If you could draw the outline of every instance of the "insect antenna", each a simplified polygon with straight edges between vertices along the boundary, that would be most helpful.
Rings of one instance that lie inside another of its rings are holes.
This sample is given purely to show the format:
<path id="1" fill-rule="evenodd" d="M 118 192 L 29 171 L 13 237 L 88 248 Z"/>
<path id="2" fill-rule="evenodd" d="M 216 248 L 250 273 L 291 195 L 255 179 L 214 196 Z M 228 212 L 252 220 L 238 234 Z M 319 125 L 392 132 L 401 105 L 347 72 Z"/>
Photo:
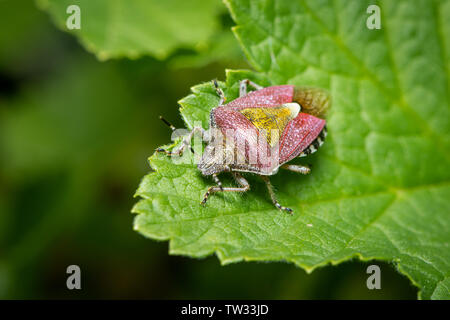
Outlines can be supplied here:
<path id="1" fill-rule="evenodd" d="M 177 129 L 167 120 L 161 116 L 159 116 L 160 120 L 161 120 L 173 131 Z"/>
<path id="2" fill-rule="evenodd" d="M 174 126 L 167 120 L 163 117 L 161 116 L 159 116 L 160 120 L 161 120 L 173 131 L 175 131 L 176 130 L 175 126 Z M 190 144 L 189 143 L 189 147 L 192 153 L 195 154 L 194 150 Z M 164 149 L 160 148 L 158 148 L 158 151 L 161 152 L 167 152 Z"/>

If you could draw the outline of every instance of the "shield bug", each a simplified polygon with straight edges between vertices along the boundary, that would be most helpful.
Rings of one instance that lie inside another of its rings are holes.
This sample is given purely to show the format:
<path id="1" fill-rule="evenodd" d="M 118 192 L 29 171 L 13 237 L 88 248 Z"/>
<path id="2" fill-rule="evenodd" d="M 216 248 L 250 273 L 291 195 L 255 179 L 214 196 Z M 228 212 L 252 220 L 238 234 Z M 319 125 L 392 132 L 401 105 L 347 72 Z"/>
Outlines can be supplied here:
<path id="1" fill-rule="evenodd" d="M 322 89 L 298 87 L 291 85 L 284 85 L 265 87 L 260 86 L 248 80 L 242 80 L 239 84 L 239 98 L 225 104 L 225 96 L 215 80 L 213 82 L 220 100 L 218 106 L 212 109 L 210 113 L 209 129 L 205 130 L 200 127 L 195 127 L 172 152 L 159 148 L 157 152 L 164 152 L 170 155 L 180 155 L 187 147 L 191 147 L 191 140 L 196 132 L 201 132 L 203 141 L 207 143 L 197 167 L 204 176 L 212 176 L 216 185 L 209 188 L 200 204 L 204 205 L 212 193 L 221 192 L 244 192 L 250 190 L 250 184 L 239 172 L 247 172 L 260 175 L 266 184 L 273 204 L 279 209 L 292 213 L 291 209 L 280 205 L 268 177 L 277 173 L 279 168 L 285 169 L 303 174 L 310 173 L 310 167 L 287 163 L 296 157 L 303 157 L 315 152 L 323 143 L 327 133 L 325 126 L 326 122 L 323 118 L 330 105 L 329 95 Z M 230 172 L 239 186 L 235 187 L 223 187 L 218 177 L 220 172 Z M 257 90 L 247 93 L 249 85 Z M 165 120 L 160 118 L 174 130 L 173 126 Z"/>

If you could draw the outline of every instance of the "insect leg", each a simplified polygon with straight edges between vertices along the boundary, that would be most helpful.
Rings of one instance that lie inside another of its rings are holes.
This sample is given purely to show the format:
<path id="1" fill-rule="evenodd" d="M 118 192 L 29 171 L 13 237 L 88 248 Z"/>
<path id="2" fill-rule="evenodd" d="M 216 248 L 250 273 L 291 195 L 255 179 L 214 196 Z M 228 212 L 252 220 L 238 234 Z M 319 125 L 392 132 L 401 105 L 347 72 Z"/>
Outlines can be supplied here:
<path id="1" fill-rule="evenodd" d="M 223 91 L 219 86 L 217 82 L 218 81 L 214 79 L 213 82 L 214 85 L 217 93 L 220 98 L 219 105 L 219 106 L 223 104 L 224 103 L 226 99 Z"/>
<path id="2" fill-rule="evenodd" d="M 217 176 L 217 174 L 213 174 L 212 176 L 218 187 L 223 191 L 223 187 L 221 182 Z"/>
<path id="3" fill-rule="evenodd" d="M 241 97 L 246 95 L 247 93 L 247 86 L 249 85 L 253 87 L 258 90 L 263 89 L 263 87 L 247 79 L 245 79 L 240 81 L 240 85 L 239 88 L 240 88 L 239 92 L 239 96 Z"/>
<path id="4" fill-rule="evenodd" d="M 193 154 L 194 152 L 191 146 L 191 141 L 196 132 L 201 132 L 203 136 L 205 132 L 205 130 L 201 127 L 194 127 L 193 129 L 188 135 L 184 137 L 181 145 L 176 149 L 172 151 L 168 151 L 162 148 L 158 148 L 157 147 L 156 152 L 161 152 L 171 156 L 174 155 L 181 155 L 185 150 L 188 146 L 191 150 Z"/>
<path id="5" fill-rule="evenodd" d="M 275 192 L 274 192 L 272 184 L 270 182 L 269 178 L 265 176 L 261 176 L 264 181 L 265 182 L 270 195 L 272 201 L 275 206 L 279 209 L 285 211 L 287 211 L 287 213 L 292 214 L 293 210 L 284 206 L 280 205 L 276 198 Z"/>
<path id="6" fill-rule="evenodd" d="M 201 203 L 203 205 L 205 204 L 211 194 L 217 192 L 245 192 L 249 190 L 250 186 L 247 180 L 239 174 L 235 172 L 232 173 L 236 181 L 241 187 L 229 187 L 213 186 L 208 188 Z M 214 179 L 214 174 L 213 177 Z"/>
<path id="7" fill-rule="evenodd" d="M 307 174 L 310 173 L 311 169 L 309 167 L 300 165 L 289 164 L 285 164 L 280 167 L 282 168 L 291 171 L 303 174 Z"/>

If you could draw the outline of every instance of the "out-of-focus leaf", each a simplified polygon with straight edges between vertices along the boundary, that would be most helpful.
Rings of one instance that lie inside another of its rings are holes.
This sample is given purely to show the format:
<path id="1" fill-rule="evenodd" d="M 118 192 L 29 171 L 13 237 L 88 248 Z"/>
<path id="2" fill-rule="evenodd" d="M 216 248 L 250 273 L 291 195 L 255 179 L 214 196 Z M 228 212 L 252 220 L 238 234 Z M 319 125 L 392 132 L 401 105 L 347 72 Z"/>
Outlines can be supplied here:
<path id="1" fill-rule="evenodd" d="M 71 14 L 66 12 L 69 5 L 76 5 L 80 8 L 81 28 L 71 30 L 88 50 L 96 54 L 99 59 L 103 60 L 111 58 L 123 57 L 136 58 L 143 55 L 151 55 L 161 59 L 165 58 L 177 48 L 195 48 L 203 45 L 212 36 L 218 25 L 217 17 L 220 1 L 213 1 L 193 0 L 189 1 L 177 0 L 136 0 L 132 1 L 122 0 L 80 0 L 75 2 L 70 0 L 37 0 L 39 6 L 50 13 L 59 27 L 67 32 L 66 21 Z"/>
<path id="2" fill-rule="evenodd" d="M 171 60 L 169 65 L 173 68 L 199 68 L 214 62 L 219 61 L 225 65 L 229 66 L 231 65 L 238 68 L 246 66 L 245 58 L 231 30 L 228 29 L 221 32 L 219 32 L 203 47 L 189 53 L 182 53 L 175 55 Z"/>

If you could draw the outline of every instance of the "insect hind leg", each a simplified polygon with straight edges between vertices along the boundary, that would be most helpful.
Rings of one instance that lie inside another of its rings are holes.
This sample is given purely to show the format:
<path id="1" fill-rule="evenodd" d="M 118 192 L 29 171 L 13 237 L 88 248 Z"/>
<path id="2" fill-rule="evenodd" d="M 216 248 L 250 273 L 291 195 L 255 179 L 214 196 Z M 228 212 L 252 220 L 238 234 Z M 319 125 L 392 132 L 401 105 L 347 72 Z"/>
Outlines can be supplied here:
<path id="1" fill-rule="evenodd" d="M 293 210 L 287 207 L 282 206 L 277 200 L 276 197 L 273 187 L 268 177 L 264 176 L 261 176 L 264 181 L 266 185 L 272 201 L 275 206 L 276 207 L 280 210 L 285 211 L 289 214 L 292 214 Z"/>
<path id="2" fill-rule="evenodd" d="M 239 96 L 241 97 L 247 95 L 248 91 L 248 85 L 249 85 L 258 90 L 264 89 L 263 88 L 263 87 L 247 79 L 243 79 L 245 80 L 241 80 L 239 84 Z"/>
<path id="3" fill-rule="evenodd" d="M 309 174 L 311 171 L 311 169 L 307 166 L 298 165 L 292 164 L 285 164 L 280 167 L 282 168 L 291 171 L 303 174 Z"/>

